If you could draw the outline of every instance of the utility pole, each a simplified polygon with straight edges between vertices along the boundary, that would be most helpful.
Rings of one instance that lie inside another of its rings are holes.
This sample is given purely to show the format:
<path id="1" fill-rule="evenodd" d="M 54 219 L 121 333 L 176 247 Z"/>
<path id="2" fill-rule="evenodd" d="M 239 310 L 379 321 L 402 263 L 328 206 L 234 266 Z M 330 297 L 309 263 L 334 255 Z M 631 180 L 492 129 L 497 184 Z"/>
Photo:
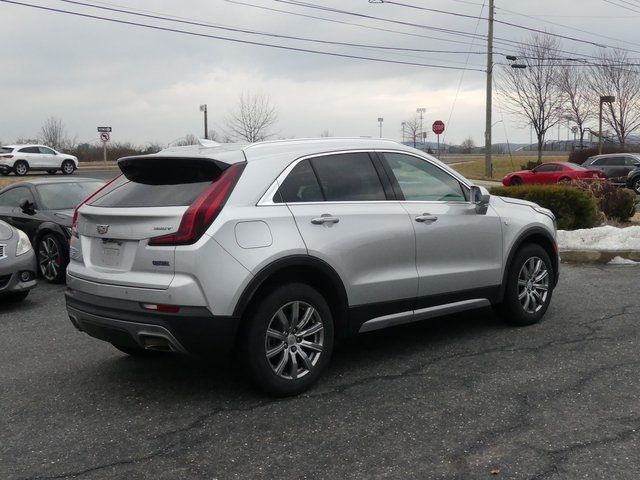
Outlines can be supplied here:
<path id="1" fill-rule="evenodd" d="M 382 134 L 383 124 L 384 119 L 381 117 L 378 118 L 379 126 L 379 137 L 382 138 Z"/>
<path id="2" fill-rule="evenodd" d="M 402 121 L 404 122 L 401 122 L 402 132 L 402 140 L 403 146 L 405 143 L 405 132 L 406 122 Z"/>
<path id="3" fill-rule="evenodd" d="M 208 121 L 207 104 L 202 104 L 204 105 L 200 105 L 200 111 L 202 111 L 204 115 L 204 138 L 208 140 Z"/>
<path id="4" fill-rule="evenodd" d="M 494 13 L 494 0 L 489 0 L 488 40 L 487 49 L 486 91 L 486 115 L 485 138 L 485 175 L 490 178 L 492 177 L 492 134 L 491 130 L 492 126 L 492 90 L 493 52 L 493 35 Z"/>
<path id="5" fill-rule="evenodd" d="M 423 126 L 423 115 L 426 111 L 426 107 L 419 107 L 421 108 L 417 108 L 416 112 L 420 114 L 420 132 L 419 136 L 424 148 L 424 136 L 423 131 L 424 133 Z"/>

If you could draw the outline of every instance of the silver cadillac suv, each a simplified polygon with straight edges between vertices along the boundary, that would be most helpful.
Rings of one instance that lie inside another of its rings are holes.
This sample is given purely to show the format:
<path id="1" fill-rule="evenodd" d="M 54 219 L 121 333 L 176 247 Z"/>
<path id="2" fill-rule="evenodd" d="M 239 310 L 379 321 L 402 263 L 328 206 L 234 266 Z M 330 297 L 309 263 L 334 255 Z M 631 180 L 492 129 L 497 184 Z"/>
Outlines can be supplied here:
<path id="1" fill-rule="evenodd" d="M 535 323 L 545 314 L 559 276 L 554 214 L 530 202 L 492 196 L 437 160 L 417 150 L 388 140 L 332 138 L 265 142 L 246 145 L 207 143 L 203 145 L 167 149 L 157 154 L 122 158 L 117 162 L 123 174 L 83 202 L 74 214 L 66 295 L 68 313 L 75 327 L 134 356 L 162 351 L 198 354 L 239 352 L 253 381 L 271 394 L 291 396 L 313 385 L 329 362 L 335 340 L 355 334 L 481 307 L 494 306 L 506 321 L 520 326 Z"/>

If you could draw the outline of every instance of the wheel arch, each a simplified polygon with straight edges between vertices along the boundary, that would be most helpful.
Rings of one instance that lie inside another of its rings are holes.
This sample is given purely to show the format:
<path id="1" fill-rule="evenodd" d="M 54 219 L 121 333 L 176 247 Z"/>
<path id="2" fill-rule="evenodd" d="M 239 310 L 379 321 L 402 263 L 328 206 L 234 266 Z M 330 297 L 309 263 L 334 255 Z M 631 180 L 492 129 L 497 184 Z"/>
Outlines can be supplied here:
<path id="1" fill-rule="evenodd" d="M 508 254 L 504 269 L 499 297 L 501 302 L 504 295 L 507 278 L 514 258 L 518 250 L 525 244 L 536 244 L 541 246 L 549 256 L 551 261 L 554 275 L 553 280 L 553 288 L 557 285 L 559 274 L 559 259 L 556 241 L 548 231 L 541 227 L 533 227 L 526 230 L 519 235 L 514 242 Z"/>
<path id="2" fill-rule="evenodd" d="M 315 257 L 304 255 L 293 255 L 276 260 L 258 272 L 244 289 L 234 310 L 233 316 L 242 319 L 265 293 L 286 282 L 297 282 L 307 284 L 320 292 L 325 298 L 333 315 L 335 334 L 339 339 L 347 335 L 347 322 L 348 300 L 344 284 L 336 271 L 326 262 Z M 241 319 L 241 326 L 245 321 Z"/>
<path id="3" fill-rule="evenodd" d="M 32 242 L 35 249 L 41 239 L 47 234 L 54 234 L 59 237 L 64 246 L 68 241 L 68 237 L 61 226 L 55 223 L 51 222 L 42 222 L 38 227 L 34 235 L 33 242 Z"/>

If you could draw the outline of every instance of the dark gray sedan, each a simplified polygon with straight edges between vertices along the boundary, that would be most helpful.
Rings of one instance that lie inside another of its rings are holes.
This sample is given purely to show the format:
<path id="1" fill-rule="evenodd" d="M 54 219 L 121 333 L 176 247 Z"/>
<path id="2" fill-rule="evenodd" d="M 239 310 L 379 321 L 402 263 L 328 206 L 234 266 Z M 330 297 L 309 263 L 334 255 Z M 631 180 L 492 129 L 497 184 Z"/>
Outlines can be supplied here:
<path id="1" fill-rule="evenodd" d="M 26 298 L 30 290 L 36 286 L 36 261 L 34 252 L 28 237 L 25 233 L 0 220 L 0 303 L 21 301 Z"/>

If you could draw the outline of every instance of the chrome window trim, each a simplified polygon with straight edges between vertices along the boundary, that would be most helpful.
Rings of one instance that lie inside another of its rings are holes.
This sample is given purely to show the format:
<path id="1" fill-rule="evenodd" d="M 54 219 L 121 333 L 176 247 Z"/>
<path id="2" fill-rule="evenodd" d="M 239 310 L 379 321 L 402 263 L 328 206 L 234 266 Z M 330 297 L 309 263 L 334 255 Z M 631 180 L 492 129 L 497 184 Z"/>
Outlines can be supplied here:
<path id="1" fill-rule="evenodd" d="M 256 204 L 256 206 L 271 206 L 290 205 L 285 202 L 274 202 L 273 198 L 284 180 L 299 163 L 305 160 L 333 155 L 353 153 L 392 153 L 409 155 L 427 162 L 453 178 L 470 191 L 471 185 L 468 180 L 456 173 L 454 174 L 426 157 L 410 152 L 404 150 L 386 149 L 356 149 L 352 150 L 344 150 L 311 154 L 300 157 L 292 161 L 278 176 L 272 183 Z M 289 204 L 294 205 L 333 204 L 367 204 L 397 202 L 404 203 L 421 203 L 444 204 L 454 203 L 457 204 L 470 204 L 470 201 L 434 201 L 380 200 L 373 200 L 369 201 L 333 201 L 311 202 L 293 202 Z"/>

